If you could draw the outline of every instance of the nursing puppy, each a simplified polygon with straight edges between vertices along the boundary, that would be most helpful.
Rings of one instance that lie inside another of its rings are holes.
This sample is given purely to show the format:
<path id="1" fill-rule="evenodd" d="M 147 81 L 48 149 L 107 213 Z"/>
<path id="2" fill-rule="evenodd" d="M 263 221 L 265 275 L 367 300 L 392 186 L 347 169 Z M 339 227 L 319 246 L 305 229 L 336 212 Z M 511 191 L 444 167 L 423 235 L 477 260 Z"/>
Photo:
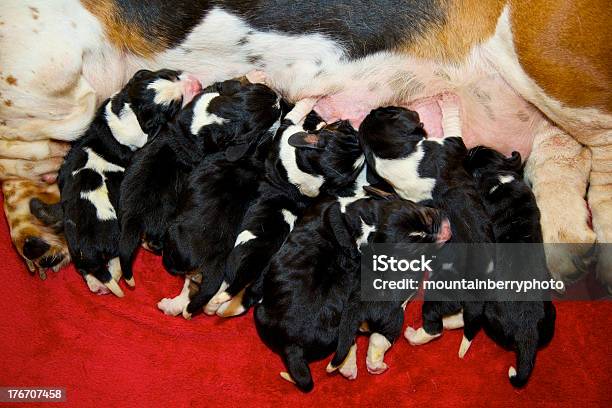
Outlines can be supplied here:
<path id="1" fill-rule="evenodd" d="M 187 279 L 201 274 L 205 276 L 201 279 L 203 290 L 189 290 L 190 283 L 186 281 L 183 291 L 176 298 L 164 298 L 158 304 L 158 308 L 170 315 L 177 315 L 181 313 L 188 319 L 192 315 L 186 311 L 187 305 L 194 295 L 202 291 L 212 291 L 211 296 L 215 294 L 222 282 L 225 268 L 225 261 L 234 244 L 239 232 L 240 224 L 248 206 L 256 198 L 258 182 L 264 171 L 264 162 L 274 135 L 280 124 L 279 122 L 271 123 L 280 118 L 282 108 L 276 95 L 263 85 L 257 85 L 258 89 L 268 89 L 269 95 L 248 108 L 261 112 L 269 112 L 265 115 L 255 115 L 255 127 L 235 140 L 236 145 L 206 156 L 189 176 L 182 194 L 175 215 L 170 222 L 163 241 L 163 265 L 172 274 L 187 275 Z"/>
<path id="2" fill-rule="evenodd" d="M 250 83 L 245 79 L 220 82 L 208 87 L 180 112 L 176 120 L 164 129 L 157 138 L 136 153 L 126 173 L 121 188 L 120 208 L 121 222 L 120 260 L 124 278 L 129 279 L 132 275 L 132 261 L 142 236 L 147 248 L 159 254 L 163 247 L 163 239 L 170 220 L 176 210 L 179 197 L 189 174 L 202 160 L 204 156 L 223 151 L 230 160 L 236 161 L 278 120 L 280 113 L 278 98 L 274 92 L 264 85 Z"/>
<path id="3" fill-rule="evenodd" d="M 383 353 L 400 334 L 403 321 L 403 311 L 400 304 L 378 305 L 358 302 L 359 268 L 359 245 L 372 240 L 371 232 L 384 231 L 384 242 L 436 242 L 439 231 L 443 229 L 443 218 L 437 210 L 401 200 L 391 201 L 364 198 L 347 205 L 344 215 L 336 197 L 319 200 L 305 212 L 289 235 L 279 251 L 274 255 L 264 278 L 264 294 L 262 302 L 255 307 L 255 322 L 261 338 L 283 357 L 289 373 L 280 373 L 283 378 L 294 383 L 303 391 L 311 391 L 313 384 L 308 362 L 325 357 L 337 349 L 340 332 L 344 333 L 342 350 L 332 369 L 339 365 L 347 354 L 352 354 L 340 371 L 350 379 L 356 377 L 355 348 L 350 346 L 360 323 L 367 323 L 371 331 L 379 333 L 371 338 L 370 347 L 378 352 L 370 358 L 369 369 L 375 373 L 384 371 Z M 354 313 L 345 329 L 340 330 L 341 323 L 346 320 L 346 312 Z"/>
<path id="4" fill-rule="evenodd" d="M 364 161 L 356 132 L 348 122 L 340 121 L 327 125 L 313 112 L 308 113 L 312 105 L 308 102 L 299 102 L 286 117 L 276 135 L 265 165 L 265 174 L 258 188 L 258 197 L 249 208 L 240 227 L 238 235 L 226 263 L 224 283 L 220 293 L 211 299 L 219 285 L 211 293 L 202 291 L 198 297 L 192 301 L 187 310 L 191 313 L 210 300 L 208 311 L 226 317 L 243 313 L 261 298 L 261 279 L 271 258 L 278 250 L 293 227 L 295 221 L 318 195 L 345 196 L 353 194 L 358 176 L 362 169 Z"/>
<path id="5" fill-rule="evenodd" d="M 503 243 L 533 243 L 520 254 L 530 267 L 528 271 L 520 271 L 526 279 L 546 279 L 548 275 L 543 245 L 540 223 L 540 214 L 532 191 L 522 180 L 521 155 L 515 151 L 510 159 L 495 150 L 483 147 L 478 147 L 470 150 L 465 166 L 475 178 L 486 210 L 491 218 L 496 242 Z M 526 385 L 534 366 L 538 347 L 546 345 L 553 338 L 556 312 L 551 301 L 505 301 L 503 302 L 476 302 L 467 304 L 464 313 L 464 335 L 458 355 L 463 358 L 476 334 L 482 326 L 491 337 L 505 347 L 515 349 L 517 353 L 517 369 L 511 366 L 508 373 L 513 386 L 520 387 Z M 506 253 L 503 245 L 497 252 L 496 264 L 498 269 L 513 264 L 514 253 Z M 510 269 L 497 272 L 507 279 L 516 274 Z"/>
<path id="6" fill-rule="evenodd" d="M 121 275 L 118 258 L 120 227 L 117 215 L 120 187 L 124 172 L 135 150 L 140 148 L 177 114 L 182 104 L 192 97 L 191 88 L 184 85 L 179 72 L 168 70 L 154 72 L 142 70 L 137 72 L 124 88 L 101 106 L 94 120 L 85 133 L 73 146 L 60 170 L 59 179 L 64 231 L 72 259 L 77 269 L 82 274 L 92 292 L 106 292 L 105 287 L 119 297 L 124 295 L 117 283 Z M 131 276 L 125 279 L 130 286 L 135 286 Z"/>
<path id="7" fill-rule="evenodd" d="M 402 198 L 431 205 L 442 210 L 449 218 L 452 228 L 452 242 L 465 243 L 488 243 L 494 240 L 488 216 L 483 207 L 479 193 L 471 176 L 463 167 L 463 162 L 467 155 L 467 150 L 461 138 L 449 135 L 453 131 L 459 136 L 460 126 L 446 127 L 443 139 L 429 140 L 416 112 L 397 107 L 385 107 L 373 110 L 364 120 L 358 131 L 367 162 L 383 179 L 389 183 Z M 458 301 L 429 302 L 425 293 L 426 301 L 423 305 L 423 327 L 416 331 L 409 327 L 405 335 L 412 344 L 423 344 L 442 334 L 444 316 L 459 314 L 463 305 Z M 463 273 L 467 272 L 475 276 L 483 276 L 489 262 L 481 257 L 472 257 L 468 255 L 463 259 L 453 259 Z M 440 269 L 430 278 L 435 279 L 445 279 L 446 272 Z"/>

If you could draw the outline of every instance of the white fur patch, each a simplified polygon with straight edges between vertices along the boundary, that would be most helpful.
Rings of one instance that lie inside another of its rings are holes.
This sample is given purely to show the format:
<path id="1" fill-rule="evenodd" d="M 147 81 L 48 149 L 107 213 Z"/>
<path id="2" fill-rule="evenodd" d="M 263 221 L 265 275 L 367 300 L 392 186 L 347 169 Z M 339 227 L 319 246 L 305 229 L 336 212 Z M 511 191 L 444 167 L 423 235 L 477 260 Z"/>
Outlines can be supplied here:
<path id="1" fill-rule="evenodd" d="M 499 176 L 499 180 L 501 184 L 506 184 L 511 182 L 515 180 L 514 176 L 510 175 L 505 175 L 507 176 Z"/>
<path id="2" fill-rule="evenodd" d="M 197 101 L 193 111 L 193 117 L 190 129 L 193 135 L 197 135 L 202 127 L 213 124 L 222 124 L 226 122 L 226 120 L 208 111 L 209 103 L 216 97 L 220 95 L 217 93 L 208 93 L 201 96 Z"/>
<path id="3" fill-rule="evenodd" d="M 281 212 L 283 216 L 284 220 L 289 226 L 290 231 L 292 231 L 294 227 L 295 221 L 297 220 L 297 216 L 296 216 L 288 210 L 284 209 Z"/>
<path id="4" fill-rule="evenodd" d="M 251 240 L 256 238 L 256 237 L 253 233 L 248 230 L 243 230 L 238 236 L 235 242 L 234 248 L 235 247 L 245 243 Z"/>
<path id="5" fill-rule="evenodd" d="M 81 192 L 80 197 L 85 200 L 88 200 L 96 209 L 96 214 L 98 219 L 103 221 L 117 219 L 116 212 L 110 201 L 108 190 L 106 184 L 105 172 L 125 172 L 124 168 L 109 162 L 104 159 L 90 148 L 83 148 L 87 155 L 87 160 L 84 166 L 80 169 L 73 171 L 72 175 L 74 176 L 84 169 L 90 169 L 94 171 L 102 177 L 102 184 L 95 190 L 85 192 Z"/>
<path id="6" fill-rule="evenodd" d="M 374 156 L 376 167 L 378 174 L 391 184 L 400 196 L 405 199 L 418 202 L 432 198 L 432 193 L 435 186 L 435 178 L 430 178 L 420 177 L 418 173 L 418 167 L 425 154 L 423 147 L 422 142 L 418 142 L 415 151 L 407 157 L 399 159 L 382 159 Z"/>
<path id="7" fill-rule="evenodd" d="M 340 205 L 340 212 L 345 213 L 347 205 L 367 196 L 363 188 L 365 186 L 370 184 L 367 181 L 367 164 L 362 169 L 357 178 L 355 182 L 355 188 L 353 192 L 350 196 L 346 197 L 338 197 L 337 200 Z"/>
<path id="8" fill-rule="evenodd" d="M 412 232 L 408 235 L 411 236 L 415 237 L 419 237 L 423 238 L 427 236 L 427 233 L 422 231 L 418 232 Z"/>
<path id="9" fill-rule="evenodd" d="M 174 82 L 163 78 L 159 78 L 148 85 L 147 89 L 153 89 L 155 92 L 154 103 L 161 105 L 168 105 L 174 101 L 179 101 L 182 97 L 182 84 L 180 81 Z"/>
<path id="10" fill-rule="evenodd" d="M 87 155 L 87 159 L 85 165 L 80 169 L 73 171 L 73 176 L 79 172 L 84 169 L 90 169 L 103 176 L 105 172 L 124 172 L 126 169 L 113 163 L 107 161 L 91 149 L 92 148 L 87 147 L 83 149 Z"/>
<path id="11" fill-rule="evenodd" d="M 312 175 L 303 171 L 298 167 L 296 157 L 296 148 L 288 144 L 288 140 L 291 135 L 303 131 L 303 127 L 296 125 L 292 125 L 283 132 L 280 144 L 280 159 L 287 172 L 287 175 L 289 182 L 297 187 L 303 195 L 310 197 L 315 197 L 319 195 L 320 189 L 324 182 L 324 177 L 320 175 Z"/>
<path id="12" fill-rule="evenodd" d="M 361 218 L 361 229 L 362 233 L 360 237 L 356 240 L 356 244 L 360 252 L 360 246 L 368 242 L 368 238 L 370 234 L 371 233 L 376 231 L 376 227 L 370 225 L 366 223 Z"/>
<path id="13" fill-rule="evenodd" d="M 117 141 L 133 150 L 140 148 L 146 143 L 148 138 L 146 133 L 142 130 L 136 116 L 129 103 L 125 104 L 119 114 L 120 115 L 116 115 L 112 112 L 110 100 L 106 107 L 106 119 L 109 127 L 114 137 Z"/>

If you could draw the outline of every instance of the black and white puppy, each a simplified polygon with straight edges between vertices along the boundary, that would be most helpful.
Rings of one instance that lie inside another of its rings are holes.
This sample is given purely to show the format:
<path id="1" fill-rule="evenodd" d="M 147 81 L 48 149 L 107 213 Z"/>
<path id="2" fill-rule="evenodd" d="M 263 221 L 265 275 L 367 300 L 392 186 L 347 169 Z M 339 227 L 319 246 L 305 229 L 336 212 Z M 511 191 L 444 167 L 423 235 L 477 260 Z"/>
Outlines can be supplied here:
<path id="1" fill-rule="evenodd" d="M 163 243 L 163 265 L 172 274 L 187 275 L 185 285 L 180 294 L 173 298 L 164 298 L 158 304 L 158 308 L 168 315 L 179 315 L 182 311 L 187 318 L 186 307 L 192 297 L 200 291 L 193 291 L 192 278 L 196 276 L 206 290 L 217 291 L 223 279 L 227 256 L 231 250 L 239 233 L 240 224 L 248 206 L 256 198 L 258 183 L 264 171 L 264 165 L 275 131 L 279 128 L 282 107 L 275 94 L 263 85 L 250 85 L 270 93 L 264 98 L 260 94 L 257 103 L 241 114 L 258 112 L 249 119 L 255 121 L 247 128 L 238 126 L 234 138 L 227 137 L 224 143 L 217 142 L 217 146 L 229 146 L 224 150 L 206 155 L 190 175 L 180 196 L 180 203 L 168 226 Z"/>
<path id="2" fill-rule="evenodd" d="M 276 94 L 264 85 L 250 83 L 244 79 L 220 82 L 208 87 L 183 108 L 175 120 L 162 130 L 157 138 L 135 154 L 122 182 L 120 203 L 121 225 L 120 258 L 122 271 L 127 280 L 132 276 L 132 262 L 140 240 L 144 238 L 145 245 L 154 252 L 161 253 L 164 235 L 178 204 L 178 200 L 188 175 L 202 160 L 204 156 L 222 151 L 233 161 L 238 159 L 268 131 L 279 120 L 280 108 Z"/>
<path id="3" fill-rule="evenodd" d="M 519 273 L 526 279 L 547 279 L 548 275 L 545 259 L 540 222 L 540 213 L 534 196 L 531 190 L 523 180 L 521 158 L 519 152 L 513 152 L 512 157 L 508 158 L 495 150 L 484 147 L 477 147 L 470 150 L 465 166 L 476 180 L 486 210 L 492 221 L 495 238 L 497 243 L 532 243 L 521 252 L 521 256 L 528 267 Z M 464 356 L 478 330 L 483 326 L 485 330 L 492 338 L 505 347 L 515 349 L 517 353 L 517 368 L 510 367 L 509 372 L 510 381 L 515 388 L 526 385 L 534 366 L 538 347 L 546 345 L 553 338 L 556 312 L 553 303 L 546 300 L 538 301 L 469 302 L 464 311 L 464 334 L 459 353 L 460 358 Z M 518 275 L 508 266 L 516 263 L 514 251 L 506 251 L 506 247 L 502 245 L 497 251 L 496 268 L 507 268 L 497 272 L 507 279 Z"/>
<path id="4" fill-rule="evenodd" d="M 403 322 L 403 310 L 400 303 L 386 302 L 361 302 L 359 298 L 359 255 L 357 250 L 360 245 L 375 240 L 375 230 L 384 242 L 401 242 L 416 240 L 420 242 L 437 242 L 439 231 L 444 229 L 444 219 L 438 210 L 402 200 L 391 201 L 363 198 L 347 205 L 344 214 L 336 197 L 319 200 L 305 212 L 280 249 L 273 257 L 264 278 L 262 302 L 255 307 L 255 319 L 258 332 L 264 341 L 282 356 L 289 373 L 280 373 L 283 378 L 294 383 L 303 391 L 311 391 L 313 384 L 308 362 L 325 357 L 336 350 L 337 354 L 327 370 L 332 371 L 339 366 L 341 373 L 349 378 L 355 378 L 356 372 L 354 339 L 360 324 L 366 323 L 373 334 L 370 340 L 368 363 L 370 372 L 379 373 L 385 371 L 384 354 L 394 340 L 400 335 Z"/>
<path id="5" fill-rule="evenodd" d="M 192 81 L 183 79 L 180 72 L 168 70 L 152 71 L 142 70 L 137 72 L 122 90 L 103 103 L 85 134 L 75 142 L 59 172 L 59 181 L 64 230 L 71 256 L 77 269 L 81 273 L 92 291 L 108 293 L 106 288 L 118 296 L 123 296 L 123 292 L 117 283 L 121 275 L 118 258 L 120 226 L 117 214 L 121 182 L 126 168 L 135 151 L 145 145 L 169 121 L 178 113 L 183 103 L 193 96 Z M 126 282 L 131 286 L 135 286 L 132 277 L 126 277 Z"/>
<path id="6" fill-rule="evenodd" d="M 298 103 L 286 117 L 276 135 L 265 165 L 265 174 L 260 183 L 256 200 L 249 207 L 226 263 L 224 279 L 219 293 L 211 299 L 211 291 L 201 293 L 188 307 L 189 313 L 202 307 L 202 302 L 210 300 L 206 312 L 225 317 L 243 313 L 261 298 L 261 285 L 264 272 L 271 258 L 278 250 L 293 227 L 295 221 L 320 193 L 335 196 L 348 196 L 353 194 L 364 163 L 356 131 L 347 121 L 340 121 L 327 125 L 313 112 L 308 113 L 312 106 L 311 100 Z"/>
<path id="7" fill-rule="evenodd" d="M 442 210 L 449 218 L 452 228 L 452 242 L 467 243 L 489 243 L 494 241 L 492 229 L 473 178 L 464 168 L 463 163 L 467 155 L 467 150 L 461 138 L 447 135 L 441 140 L 427 140 L 425 131 L 417 113 L 400 107 L 385 107 L 373 110 L 364 120 L 359 129 L 360 138 L 367 162 L 383 179 L 389 183 L 402 198 L 431 205 Z M 426 292 L 423 307 L 423 327 L 416 331 L 409 326 L 405 335 L 412 344 L 423 344 L 442 334 L 444 316 L 455 315 L 460 316 L 462 305 L 457 301 L 434 302 L 428 301 Z M 478 276 L 483 275 L 490 262 L 468 256 L 459 263 L 461 271 L 467 271 Z M 445 272 L 439 269 L 432 279 L 445 279 Z"/>

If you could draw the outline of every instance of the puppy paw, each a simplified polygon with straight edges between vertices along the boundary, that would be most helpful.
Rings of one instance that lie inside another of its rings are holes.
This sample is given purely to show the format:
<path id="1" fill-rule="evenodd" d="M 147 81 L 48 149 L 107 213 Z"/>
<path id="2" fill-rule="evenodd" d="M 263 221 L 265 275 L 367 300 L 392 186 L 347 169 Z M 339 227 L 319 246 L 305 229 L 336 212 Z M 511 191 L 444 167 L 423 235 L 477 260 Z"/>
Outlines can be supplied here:
<path id="1" fill-rule="evenodd" d="M 4 195 L 4 207 L 7 220 L 9 225 L 11 238 L 15 247 L 24 260 L 29 271 L 33 274 L 38 274 L 42 280 L 46 278 L 48 269 L 56 272 L 70 262 L 70 257 L 65 239 L 58 229 L 57 223 L 47 225 L 32 214 L 30 210 L 30 200 L 35 198 L 42 203 L 54 203 L 59 201 L 59 191 L 56 185 L 51 185 L 25 180 L 8 180 L 3 183 L 2 188 Z"/>
<path id="2" fill-rule="evenodd" d="M 91 292 L 96 294 L 99 295 L 105 295 L 111 293 L 111 291 L 100 281 L 92 275 L 88 273 L 84 278 L 88 287 Z"/>
<path id="3" fill-rule="evenodd" d="M 181 314 L 186 307 L 189 302 L 189 299 L 182 296 L 180 296 L 173 298 L 164 298 L 157 303 L 157 307 L 165 314 L 171 316 L 177 316 Z"/>
<path id="4" fill-rule="evenodd" d="M 357 378 L 358 370 L 357 366 L 356 361 L 352 364 L 345 364 L 339 368 L 339 373 L 344 377 L 349 380 L 354 380 Z"/>
<path id="5" fill-rule="evenodd" d="M 416 346 L 425 344 L 438 337 L 441 336 L 441 333 L 433 335 L 427 333 L 422 327 L 417 330 L 409 326 L 408 326 L 404 334 L 405 337 L 411 345 Z"/>
<path id="6" fill-rule="evenodd" d="M 366 360 L 366 366 L 369 373 L 372 374 L 376 375 L 384 373 L 388 368 L 387 364 L 384 361 L 370 362 Z"/>

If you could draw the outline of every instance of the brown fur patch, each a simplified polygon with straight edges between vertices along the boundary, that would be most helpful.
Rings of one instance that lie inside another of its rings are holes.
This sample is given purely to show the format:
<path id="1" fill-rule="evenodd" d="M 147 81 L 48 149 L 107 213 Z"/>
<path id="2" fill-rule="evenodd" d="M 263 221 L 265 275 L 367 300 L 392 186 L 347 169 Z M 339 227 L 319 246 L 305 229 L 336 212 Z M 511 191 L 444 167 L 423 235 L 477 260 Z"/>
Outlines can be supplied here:
<path id="1" fill-rule="evenodd" d="M 5 79 L 9 85 L 13 85 L 16 86 L 17 84 L 17 80 L 14 76 L 10 75 Z"/>
<path id="2" fill-rule="evenodd" d="M 439 7 L 447 11 L 445 21 L 441 26 L 434 26 L 427 32 L 415 41 L 404 44 L 400 47 L 400 51 L 406 52 L 413 56 L 445 62 L 455 62 L 462 61 L 473 47 L 485 41 L 494 33 L 497 22 L 506 0 L 440 0 Z"/>
<path id="3" fill-rule="evenodd" d="M 39 10 L 35 7 L 29 6 L 30 11 L 31 11 L 32 17 L 35 21 L 36 20 L 39 18 Z"/>
<path id="4" fill-rule="evenodd" d="M 8 100 L 4 100 L 4 104 L 8 107 L 11 107 L 12 105 L 12 101 L 7 99 Z"/>
<path id="5" fill-rule="evenodd" d="M 612 93 L 609 88 L 612 83 L 612 31 L 609 24 L 612 19 L 612 11 L 609 0 L 570 0 L 559 2 L 544 0 L 533 0 L 529 2 L 512 1 L 511 16 L 513 34 L 518 57 L 523 68 L 548 95 L 571 107 L 596 107 L 612 114 Z"/>
<path id="6" fill-rule="evenodd" d="M 149 57 L 156 53 L 161 51 L 167 47 L 167 41 L 161 36 L 157 37 L 157 41 L 151 41 L 145 38 L 139 26 L 125 24 L 118 11 L 118 8 L 113 0 L 80 0 L 84 7 L 91 13 L 96 16 L 103 26 L 106 34 L 112 44 L 122 51 L 130 52 L 143 57 Z"/>

